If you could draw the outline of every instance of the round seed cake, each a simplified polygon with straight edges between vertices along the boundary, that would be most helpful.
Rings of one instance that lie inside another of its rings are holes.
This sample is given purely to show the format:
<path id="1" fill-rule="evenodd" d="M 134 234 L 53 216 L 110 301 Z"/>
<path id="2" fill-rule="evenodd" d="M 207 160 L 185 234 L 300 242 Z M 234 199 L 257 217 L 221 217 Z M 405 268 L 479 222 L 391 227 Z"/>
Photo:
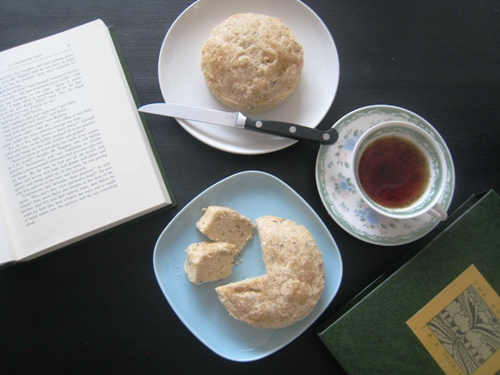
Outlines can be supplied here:
<path id="1" fill-rule="evenodd" d="M 317 246 L 310 232 L 304 227 L 290 220 L 269 216 L 265 216 L 257 219 L 257 227 L 261 243 L 266 273 L 262 276 L 246 279 L 217 287 L 216 291 L 222 304 L 234 318 L 259 328 L 282 328 L 290 325 L 306 317 L 313 309 L 320 297 L 324 288 L 324 264 L 321 252 Z"/>
<path id="2" fill-rule="evenodd" d="M 273 109 L 282 104 L 295 90 L 299 82 L 304 62 L 303 55 L 303 49 L 292 32 L 279 18 L 253 13 L 242 13 L 231 16 L 213 29 L 208 39 L 202 46 L 201 67 L 210 91 L 220 102 L 234 110 L 249 113 L 259 113 Z"/>

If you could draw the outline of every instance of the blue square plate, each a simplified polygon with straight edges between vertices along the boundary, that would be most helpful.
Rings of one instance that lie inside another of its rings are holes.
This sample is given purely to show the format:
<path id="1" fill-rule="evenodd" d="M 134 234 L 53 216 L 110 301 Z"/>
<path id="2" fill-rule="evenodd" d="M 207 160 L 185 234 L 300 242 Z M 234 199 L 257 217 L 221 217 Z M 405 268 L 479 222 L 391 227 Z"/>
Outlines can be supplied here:
<path id="1" fill-rule="evenodd" d="M 342 277 L 342 260 L 337 246 L 326 226 L 312 209 L 298 194 L 282 181 L 271 175 L 257 171 L 246 171 L 231 176 L 215 184 L 196 197 L 178 213 L 161 234 L 154 249 L 153 264 L 157 280 L 169 304 L 188 329 L 202 342 L 215 353 L 229 360 L 245 362 L 263 358 L 282 348 L 301 334 L 323 313 L 338 291 Z M 325 267 L 325 287 L 321 297 L 311 314 L 302 320 L 290 326 L 280 329 L 261 329 L 250 326 L 231 317 L 220 302 L 214 287 L 265 273 L 258 233 L 255 231 L 254 238 L 249 241 L 236 261 L 232 274 L 224 280 L 197 285 L 190 282 L 184 272 L 185 250 L 190 244 L 208 239 L 196 228 L 195 224 L 202 215 L 202 209 L 211 205 L 225 206 L 234 209 L 254 222 L 260 216 L 271 215 L 292 220 L 303 225 L 312 233 L 318 246 L 322 250 Z"/>

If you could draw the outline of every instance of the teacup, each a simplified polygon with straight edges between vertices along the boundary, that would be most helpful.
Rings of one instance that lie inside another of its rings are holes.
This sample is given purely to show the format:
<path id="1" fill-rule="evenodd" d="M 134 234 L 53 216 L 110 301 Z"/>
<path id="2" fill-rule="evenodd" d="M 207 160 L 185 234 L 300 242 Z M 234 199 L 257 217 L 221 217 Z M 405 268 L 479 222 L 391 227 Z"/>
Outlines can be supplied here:
<path id="1" fill-rule="evenodd" d="M 444 155 L 438 143 L 424 130 L 416 125 L 401 121 L 389 121 L 374 126 L 363 133 L 354 148 L 352 155 L 352 164 L 354 172 L 354 185 L 364 202 L 375 211 L 385 216 L 400 219 L 408 219 L 427 213 L 440 220 L 447 220 L 447 212 L 438 202 L 441 197 L 446 185 L 447 168 Z"/>

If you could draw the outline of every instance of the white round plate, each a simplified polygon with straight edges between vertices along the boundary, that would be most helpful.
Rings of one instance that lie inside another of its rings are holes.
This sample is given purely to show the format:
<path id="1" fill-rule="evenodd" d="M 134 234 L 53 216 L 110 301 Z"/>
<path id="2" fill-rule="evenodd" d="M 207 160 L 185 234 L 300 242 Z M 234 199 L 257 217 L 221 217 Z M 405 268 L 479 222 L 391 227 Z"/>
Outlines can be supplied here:
<path id="1" fill-rule="evenodd" d="M 411 219 L 393 219 L 380 215 L 365 204 L 355 189 L 353 183 L 354 174 L 350 162 L 352 150 L 362 133 L 371 127 L 384 121 L 400 120 L 414 123 L 429 133 L 438 143 L 444 153 L 447 166 L 446 187 L 440 201 L 441 205 L 447 210 L 451 203 L 455 185 L 455 173 L 452 158 L 447 146 L 441 136 L 426 120 L 414 113 L 402 108 L 386 105 L 377 105 L 360 108 L 346 115 L 336 122 L 333 127 L 339 132 L 339 139 L 335 144 L 327 146 L 322 145 L 319 150 L 316 163 L 316 181 L 319 193 L 325 207 L 332 218 L 344 229 L 352 235 L 364 241 L 375 244 L 388 246 L 405 244 L 419 239 L 432 230 L 440 221 L 427 214 Z"/>
<path id="2" fill-rule="evenodd" d="M 258 119 L 286 121 L 315 128 L 322 120 L 331 106 L 338 87 L 339 75 L 339 64 L 337 50 L 331 35 L 322 21 L 308 6 L 296 0 L 199 0 L 186 9 L 174 22 L 166 35 L 160 51 L 158 69 L 160 87 L 164 101 L 227 111 L 232 111 L 220 103 L 210 93 L 200 67 L 202 45 L 207 40 L 212 29 L 233 14 L 250 12 L 264 14 L 280 18 L 292 31 L 304 50 L 304 66 L 298 88 L 285 103 L 276 109 L 258 115 Z M 177 119 L 180 125 L 193 136 L 208 145 L 221 150 L 238 154 L 261 154 L 276 151 L 294 144 L 295 140 L 244 130 L 210 125 L 188 120 Z"/>

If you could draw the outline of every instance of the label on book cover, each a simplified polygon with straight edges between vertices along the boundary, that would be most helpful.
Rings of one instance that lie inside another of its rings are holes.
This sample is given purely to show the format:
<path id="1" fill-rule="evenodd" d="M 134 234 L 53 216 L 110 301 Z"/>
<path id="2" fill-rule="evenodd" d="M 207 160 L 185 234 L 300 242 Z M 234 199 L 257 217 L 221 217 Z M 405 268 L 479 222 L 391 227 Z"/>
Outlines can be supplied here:
<path id="1" fill-rule="evenodd" d="M 458 375 L 467 374 L 496 374 L 500 369 L 500 297 L 481 274 L 475 266 L 473 264 L 459 276 L 411 318 L 406 323 L 445 373 Z"/>

